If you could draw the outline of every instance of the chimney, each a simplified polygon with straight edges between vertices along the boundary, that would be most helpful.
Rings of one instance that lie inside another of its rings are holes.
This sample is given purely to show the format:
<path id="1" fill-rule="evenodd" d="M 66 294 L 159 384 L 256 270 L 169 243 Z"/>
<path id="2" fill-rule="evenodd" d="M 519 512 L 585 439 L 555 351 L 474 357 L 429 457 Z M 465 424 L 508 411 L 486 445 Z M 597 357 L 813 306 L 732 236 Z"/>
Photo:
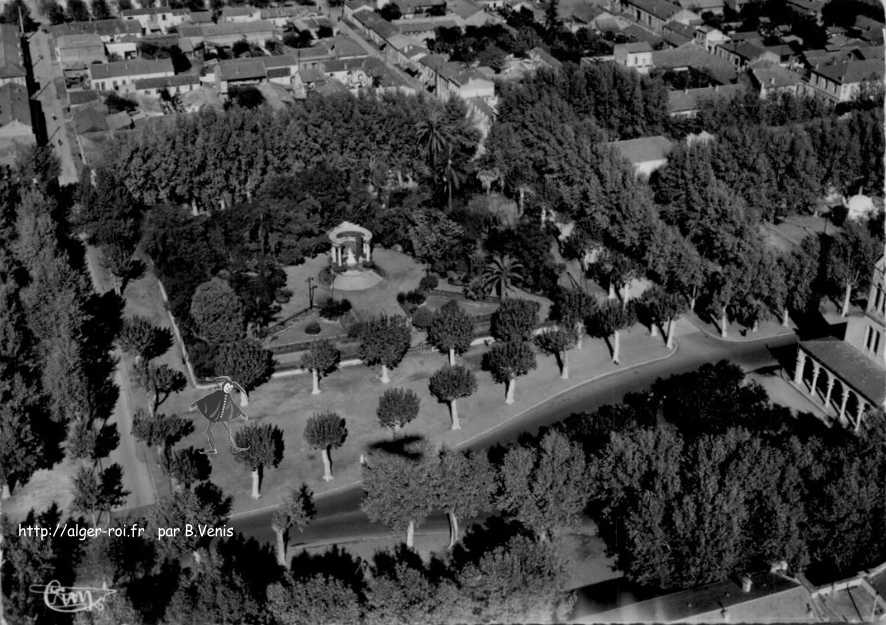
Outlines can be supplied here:
<path id="1" fill-rule="evenodd" d="M 752 580 L 750 576 L 746 574 L 741 577 L 741 582 L 742 592 L 747 593 L 751 592 L 752 588 L 753 588 L 753 584 Z"/>

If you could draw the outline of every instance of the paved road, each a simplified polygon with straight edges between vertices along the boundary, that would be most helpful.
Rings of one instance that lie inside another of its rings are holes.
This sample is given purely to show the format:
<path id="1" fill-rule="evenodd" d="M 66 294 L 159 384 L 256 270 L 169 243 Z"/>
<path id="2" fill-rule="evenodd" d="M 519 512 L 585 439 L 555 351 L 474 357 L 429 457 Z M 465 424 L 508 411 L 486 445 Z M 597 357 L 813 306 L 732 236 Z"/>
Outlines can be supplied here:
<path id="1" fill-rule="evenodd" d="M 123 486 L 129 493 L 125 506 L 127 509 L 146 506 L 156 502 L 156 492 L 148 466 L 138 454 L 136 442 L 132 434 L 133 416 L 133 403 L 132 384 L 129 373 L 124 370 L 128 361 L 124 359 L 122 353 L 117 353 L 118 364 L 114 376 L 114 380 L 119 389 L 119 396 L 112 416 L 109 422 L 117 426 L 119 437 L 119 445 L 110 453 L 110 461 L 119 463 L 123 469 Z M 104 281 L 98 269 L 98 250 L 89 245 L 86 249 L 86 260 L 94 290 L 99 293 L 107 291 L 110 287 Z"/>
<path id="2" fill-rule="evenodd" d="M 770 349 L 797 342 L 795 336 L 789 335 L 755 341 L 733 342 L 720 340 L 696 332 L 680 337 L 678 352 L 671 358 L 591 381 L 540 406 L 531 409 L 491 430 L 463 443 L 461 448 L 480 449 L 516 440 L 523 432 L 534 432 L 541 426 L 557 422 L 576 412 L 592 410 L 604 405 L 617 402 L 627 393 L 643 390 L 660 377 L 692 370 L 704 363 L 728 359 L 750 371 L 777 364 Z M 317 517 L 305 533 L 299 536 L 296 544 L 307 545 L 385 536 L 392 534 L 386 527 L 370 522 L 360 509 L 362 490 L 358 484 L 317 498 Z M 235 516 L 231 523 L 245 535 L 269 542 L 274 539 L 270 526 L 271 509 Z M 429 518 L 418 533 L 449 532 L 445 516 L 438 514 Z"/>
<path id="3" fill-rule="evenodd" d="M 54 56 L 54 52 L 51 48 L 49 34 L 38 31 L 29 36 L 28 47 L 35 80 L 37 84 L 37 92 L 31 97 L 40 103 L 45 123 L 46 137 L 60 161 L 61 169 L 59 180 L 62 185 L 75 183 L 79 180 L 74 156 L 79 154 L 79 148 L 74 142 L 72 133 L 67 132 L 65 120 L 64 103 L 66 101 L 63 71 Z"/>

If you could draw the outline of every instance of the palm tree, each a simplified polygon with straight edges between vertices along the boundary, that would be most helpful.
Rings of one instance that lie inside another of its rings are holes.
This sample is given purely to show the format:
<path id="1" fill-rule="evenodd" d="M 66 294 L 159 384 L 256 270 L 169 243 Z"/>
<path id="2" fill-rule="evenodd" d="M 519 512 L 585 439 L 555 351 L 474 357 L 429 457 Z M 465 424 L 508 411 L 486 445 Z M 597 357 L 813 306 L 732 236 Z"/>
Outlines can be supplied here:
<path id="1" fill-rule="evenodd" d="M 415 127 L 417 141 L 427 156 L 428 165 L 435 171 L 441 155 L 451 151 L 453 140 L 451 125 L 443 117 L 439 110 L 432 108 L 427 117 L 416 123 Z"/>
<path id="2" fill-rule="evenodd" d="M 444 180 L 447 191 L 448 203 L 448 208 L 451 214 L 452 208 L 452 195 L 453 189 L 457 189 L 460 187 L 462 180 L 462 174 L 453 167 L 451 148 L 449 146 L 447 162 L 443 172 Z"/>
<path id="3" fill-rule="evenodd" d="M 483 287 L 487 292 L 491 290 L 498 290 L 500 300 L 504 299 L 508 290 L 512 287 L 521 284 L 525 279 L 525 267 L 510 255 L 504 255 L 496 254 L 486 266 L 481 277 Z"/>

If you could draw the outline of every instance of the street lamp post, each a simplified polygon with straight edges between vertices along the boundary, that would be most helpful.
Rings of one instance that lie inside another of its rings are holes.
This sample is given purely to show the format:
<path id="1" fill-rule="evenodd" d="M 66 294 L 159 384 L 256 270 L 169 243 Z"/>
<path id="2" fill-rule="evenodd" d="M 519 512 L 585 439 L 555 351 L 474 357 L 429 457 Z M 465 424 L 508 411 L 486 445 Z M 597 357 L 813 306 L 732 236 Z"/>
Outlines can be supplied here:
<path id="1" fill-rule="evenodd" d="M 313 298 L 314 292 L 317 286 L 313 285 L 314 277 L 308 277 L 306 281 L 308 285 L 309 305 L 309 310 L 313 310 Z"/>

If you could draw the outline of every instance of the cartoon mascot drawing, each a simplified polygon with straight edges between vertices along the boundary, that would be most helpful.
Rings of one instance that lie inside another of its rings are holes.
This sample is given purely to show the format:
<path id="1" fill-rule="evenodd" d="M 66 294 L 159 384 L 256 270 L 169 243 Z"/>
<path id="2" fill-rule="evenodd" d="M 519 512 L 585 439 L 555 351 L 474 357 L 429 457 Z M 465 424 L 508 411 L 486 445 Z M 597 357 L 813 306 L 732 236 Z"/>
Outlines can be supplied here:
<path id="1" fill-rule="evenodd" d="M 213 381 L 220 386 L 211 393 L 198 400 L 191 405 L 191 410 L 195 409 L 208 421 L 207 433 L 209 448 L 203 451 L 207 454 L 217 454 L 212 433 L 212 427 L 217 423 L 222 423 L 227 431 L 233 453 L 245 451 L 249 447 L 239 447 L 235 442 L 229 424 L 237 418 L 248 422 L 248 417 L 240 408 L 248 406 L 248 397 L 244 387 L 227 376 L 220 376 Z M 240 394 L 239 406 L 232 395 L 236 389 Z"/>

